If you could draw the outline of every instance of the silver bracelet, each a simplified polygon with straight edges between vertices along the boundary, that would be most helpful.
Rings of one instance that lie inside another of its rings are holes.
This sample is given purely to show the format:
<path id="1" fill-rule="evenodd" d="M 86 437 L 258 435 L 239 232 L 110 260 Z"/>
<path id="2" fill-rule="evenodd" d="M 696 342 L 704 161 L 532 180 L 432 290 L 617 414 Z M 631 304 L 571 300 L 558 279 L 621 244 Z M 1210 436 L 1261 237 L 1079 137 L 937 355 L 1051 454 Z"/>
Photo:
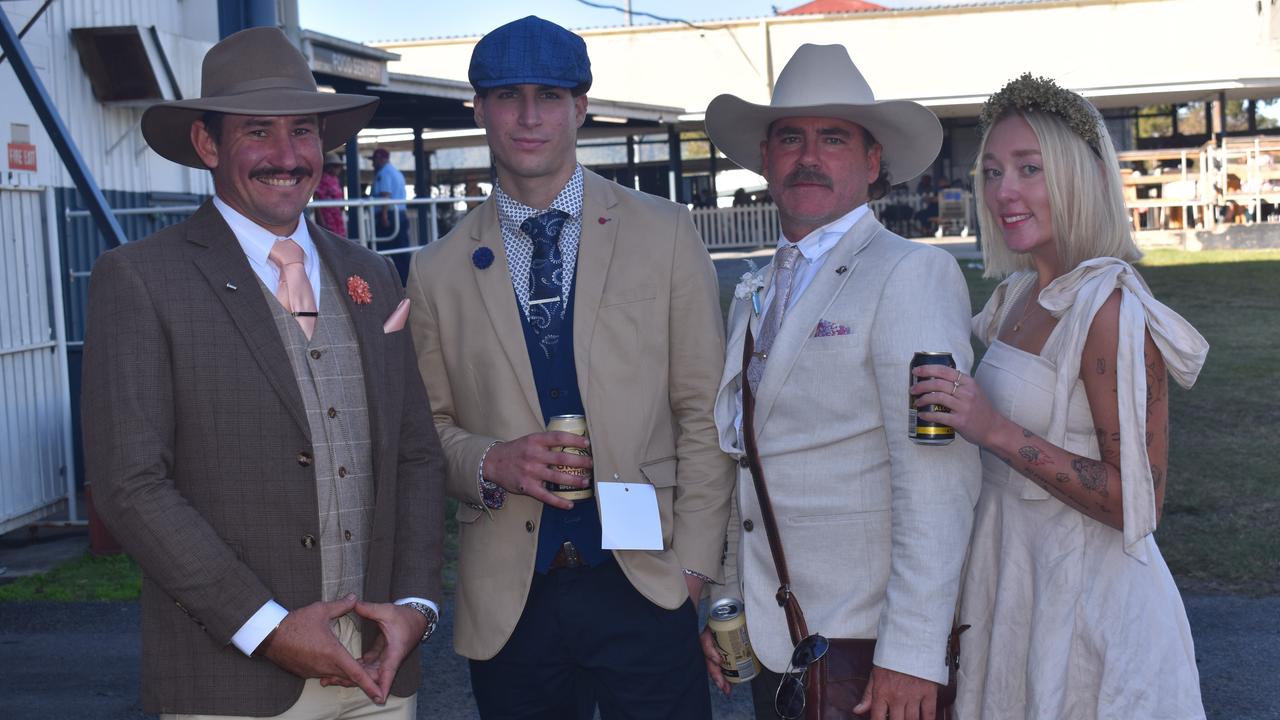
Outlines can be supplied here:
<path id="1" fill-rule="evenodd" d="M 494 510 L 502 508 L 505 503 L 506 495 L 505 489 L 494 483 L 485 479 L 484 474 L 484 462 L 491 450 L 503 441 L 495 440 L 486 447 L 481 456 L 478 466 L 477 475 L 478 487 L 484 507 Z"/>

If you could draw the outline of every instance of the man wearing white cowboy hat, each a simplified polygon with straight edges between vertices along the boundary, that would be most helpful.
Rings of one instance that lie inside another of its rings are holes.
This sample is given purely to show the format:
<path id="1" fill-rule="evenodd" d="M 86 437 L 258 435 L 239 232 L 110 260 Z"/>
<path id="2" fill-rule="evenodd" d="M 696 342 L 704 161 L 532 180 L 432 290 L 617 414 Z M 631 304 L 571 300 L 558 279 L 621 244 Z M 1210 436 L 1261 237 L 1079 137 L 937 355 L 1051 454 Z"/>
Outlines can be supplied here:
<path id="1" fill-rule="evenodd" d="M 88 474 L 100 515 L 142 568 L 142 707 L 165 717 L 235 716 L 413 718 L 420 675 L 418 647 L 435 626 L 440 582 L 442 456 L 404 322 L 408 314 L 398 276 L 389 260 L 325 231 L 301 215 L 320 178 L 323 151 L 340 145 L 370 119 L 375 98 L 319 92 L 305 60 L 277 28 L 254 28 L 230 36 L 213 47 L 204 59 L 201 98 L 151 106 L 142 118 L 142 133 L 156 153 L 177 163 L 211 170 L 216 195 L 186 221 L 102 255 L 92 271 L 84 362 L 83 421 Z"/>
<path id="2" fill-rule="evenodd" d="M 856 711 L 874 718 L 932 718 L 938 685 L 947 681 L 945 653 L 979 482 L 977 450 L 958 438 L 948 445 L 918 445 L 908 438 L 908 366 L 915 351 L 949 351 L 962 370 L 971 364 L 966 281 L 948 253 L 905 240 L 882 227 L 868 207 L 870 197 L 921 173 L 931 164 L 941 144 L 940 124 L 930 111 L 911 101 L 878 101 L 842 46 L 803 45 L 778 76 L 771 105 L 755 105 L 726 94 L 713 99 L 706 112 L 709 139 L 735 163 L 764 175 L 778 208 L 782 231 L 774 261 L 762 274 L 744 276 L 729 313 L 727 360 L 714 410 L 723 450 L 741 459 L 737 485 L 736 564 L 752 646 L 767 670 L 752 683 L 758 718 L 799 715 L 804 704 L 774 694 L 793 654 L 787 619 L 775 596 L 780 585 L 744 446 L 744 384 L 754 402 L 751 425 L 794 596 L 812 632 L 831 638 L 876 638 L 872 679 Z M 713 678 L 720 682 L 709 638 L 703 640 Z M 743 363 L 746 342 L 754 351 Z"/>

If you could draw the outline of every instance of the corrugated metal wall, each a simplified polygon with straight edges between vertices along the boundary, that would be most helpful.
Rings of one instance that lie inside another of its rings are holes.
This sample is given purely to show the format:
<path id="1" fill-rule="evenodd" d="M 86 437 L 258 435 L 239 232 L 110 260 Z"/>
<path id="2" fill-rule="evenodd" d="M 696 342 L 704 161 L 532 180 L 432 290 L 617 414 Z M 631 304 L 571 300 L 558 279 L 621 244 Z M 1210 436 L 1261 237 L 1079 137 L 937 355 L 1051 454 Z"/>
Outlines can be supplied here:
<path id="1" fill-rule="evenodd" d="M 52 273 L 43 189 L 0 189 L 0 391 L 4 397 L 0 409 L 0 534 L 52 514 L 66 497 L 66 473 L 70 464 L 67 429 L 69 421 L 64 357 L 58 343 L 56 302 L 51 281 Z"/>

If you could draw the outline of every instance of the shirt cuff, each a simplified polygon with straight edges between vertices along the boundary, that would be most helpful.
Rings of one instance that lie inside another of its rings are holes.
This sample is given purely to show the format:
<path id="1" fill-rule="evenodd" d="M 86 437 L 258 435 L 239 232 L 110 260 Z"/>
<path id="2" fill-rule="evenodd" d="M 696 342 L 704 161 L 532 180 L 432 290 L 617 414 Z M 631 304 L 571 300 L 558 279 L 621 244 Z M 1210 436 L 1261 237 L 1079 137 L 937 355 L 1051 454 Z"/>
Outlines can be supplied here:
<path id="1" fill-rule="evenodd" d="M 268 635 L 278 627 L 288 613 L 286 609 L 273 600 L 268 600 L 235 634 L 232 638 L 232 643 L 243 653 L 247 656 L 251 656 L 256 649 Z"/>
<path id="2" fill-rule="evenodd" d="M 394 605 L 403 605 L 412 602 L 417 602 L 429 606 L 436 614 L 438 620 L 440 619 L 441 615 L 439 607 L 436 603 L 428 599 L 417 597 L 406 597 L 394 601 Z"/>

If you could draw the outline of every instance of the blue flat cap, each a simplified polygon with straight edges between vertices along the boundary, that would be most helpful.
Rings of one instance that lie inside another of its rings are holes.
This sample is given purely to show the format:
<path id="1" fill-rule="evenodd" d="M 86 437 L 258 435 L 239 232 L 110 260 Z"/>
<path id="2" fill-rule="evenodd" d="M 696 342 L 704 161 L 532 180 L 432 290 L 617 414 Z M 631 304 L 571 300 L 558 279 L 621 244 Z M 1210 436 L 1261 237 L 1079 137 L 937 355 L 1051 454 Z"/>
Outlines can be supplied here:
<path id="1" fill-rule="evenodd" d="M 469 80 L 477 91 L 499 87 L 524 84 L 546 85 L 556 87 L 589 89 L 592 78 L 585 42 L 581 37 L 558 25 L 532 15 L 504 25 L 486 34 L 474 48 L 469 69 Z"/>

